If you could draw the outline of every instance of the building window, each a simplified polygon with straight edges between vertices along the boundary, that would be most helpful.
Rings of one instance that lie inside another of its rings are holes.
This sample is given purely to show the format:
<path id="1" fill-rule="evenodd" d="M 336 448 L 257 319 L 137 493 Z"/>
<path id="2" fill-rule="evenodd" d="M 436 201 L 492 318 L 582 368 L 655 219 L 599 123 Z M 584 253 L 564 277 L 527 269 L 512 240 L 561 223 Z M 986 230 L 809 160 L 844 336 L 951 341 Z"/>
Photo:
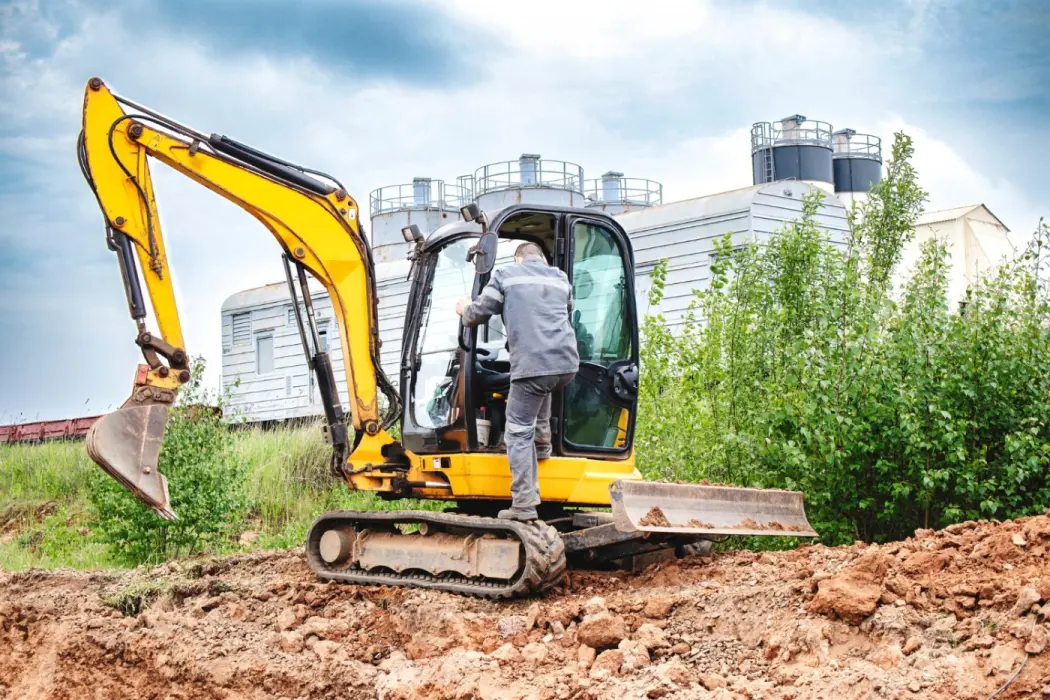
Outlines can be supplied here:
<path id="1" fill-rule="evenodd" d="M 259 376 L 273 372 L 274 368 L 274 358 L 273 335 L 266 335 L 264 336 L 258 336 L 256 340 L 256 371 Z"/>
<path id="2" fill-rule="evenodd" d="M 296 324 L 294 307 L 289 306 L 287 312 L 286 325 L 291 326 Z"/>
<path id="3" fill-rule="evenodd" d="M 241 313 L 236 313 L 232 315 L 232 344 L 235 346 L 249 345 L 251 334 L 251 319 L 250 312 L 243 312 Z"/>

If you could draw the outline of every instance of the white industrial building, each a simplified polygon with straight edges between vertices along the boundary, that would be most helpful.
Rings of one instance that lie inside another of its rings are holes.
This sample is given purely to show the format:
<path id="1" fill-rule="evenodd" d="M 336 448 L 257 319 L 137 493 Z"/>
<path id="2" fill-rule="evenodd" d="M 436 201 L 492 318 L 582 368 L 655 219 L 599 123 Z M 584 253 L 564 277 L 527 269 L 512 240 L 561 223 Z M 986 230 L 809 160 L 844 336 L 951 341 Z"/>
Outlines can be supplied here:
<path id="1" fill-rule="evenodd" d="M 948 260 L 948 302 L 954 308 L 962 300 L 969 286 L 994 273 L 997 266 L 1015 256 L 1018 252 L 1009 238 L 1009 229 L 983 203 L 943 210 L 927 212 L 920 216 L 916 225 L 916 235 L 906 248 L 895 274 L 895 281 L 898 286 L 903 284 L 919 260 L 922 244 L 934 237 L 944 241 L 950 256 Z"/>
<path id="2" fill-rule="evenodd" d="M 523 202 L 594 208 L 615 216 L 632 239 L 636 270 L 636 288 L 640 313 L 662 313 L 672 327 L 679 325 L 696 289 L 706 287 L 716 239 L 730 233 L 734 245 L 767 240 L 786 224 L 800 218 L 804 196 L 818 187 L 826 193 L 816 221 L 831 242 L 842 243 L 848 231 L 847 206 L 864 198 L 869 187 L 881 177 L 881 143 L 878 138 L 794 115 L 776 122 L 754 124 L 751 135 L 753 186 L 665 204 L 661 184 L 611 171 L 587 181 L 582 166 L 526 153 L 516 160 L 486 165 L 452 183 L 419 177 L 409 184 L 384 187 L 370 193 L 370 240 L 376 267 L 382 366 L 393 383 L 398 384 L 401 338 L 408 291 L 408 248 L 400 229 L 414 223 L 426 234 L 459 217 L 459 207 L 474 200 L 484 212 Z M 255 422 L 321 415 L 320 397 L 302 351 L 286 284 L 282 282 L 233 294 L 222 306 L 223 382 L 230 392 L 229 408 Z M 953 259 L 953 295 L 1000 256 L 1007 228 L 984 207 L 980 205 L 925 215 L 919 224 L 920 233 L 904 257 L 913 262 L 920 242 L 930 235 L 948 235 L 961 253 Z M 311 287 L 324 343 L 328 345 L 344 406 L 347 398 L 339 334 L 330 329 L 331 304 L 324 290 L 315 283 Z M 664 295 L 658 309 L 648 309 L 647 296 L 652 268 L 663 258 L 670 259 Z"/>

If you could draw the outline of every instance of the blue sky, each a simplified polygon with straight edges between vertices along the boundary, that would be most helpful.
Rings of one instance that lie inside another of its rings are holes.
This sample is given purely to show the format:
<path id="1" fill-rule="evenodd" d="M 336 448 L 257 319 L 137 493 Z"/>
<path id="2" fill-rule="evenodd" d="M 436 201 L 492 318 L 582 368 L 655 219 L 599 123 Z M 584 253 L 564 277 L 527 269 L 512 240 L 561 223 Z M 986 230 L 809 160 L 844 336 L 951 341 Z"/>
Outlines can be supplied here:
<path id="1" fill-rule="evenodd" d="M 750 185 L 748 130 L 751 123 L 796 113 L 891 139 L 894 131 L 905 130 L 916 139 L 916 163 L 934 209 L 984 202 L 1020 236 L 1050 211 L 1050 147 L 1043 131 L 1050 105 L 1050 3 L 1034 0 L 989 2 L 936 0 L 639 3 L 635 0 L 494 2 L 467 0 L 364 1 L 344 0 L 173 2 L 166 0 L 15 0 L 0 7 L 0 422 L 80 415 L 108 410 L 124 400 L 138 360 L 115 261 L 105 246 L 101 216 L 77 169 L 74 152 L 84 82 L 97 74 L 120 93 L 207 132 L 221 133 L 338 176 L 363 204 L 370 190 L 423 175 L 451 180 L 480 166 L 531 152 L 580 163 L 592 178 L 609 169 L 662 181 L 669 201 Z M 268 235 L 240 210 L 158 165 L 153 170 L 190 352 L 207 356 L 215 383 L 220 362 L 219 307 L 237 290 L 280 279 L 279 251 Z"/>

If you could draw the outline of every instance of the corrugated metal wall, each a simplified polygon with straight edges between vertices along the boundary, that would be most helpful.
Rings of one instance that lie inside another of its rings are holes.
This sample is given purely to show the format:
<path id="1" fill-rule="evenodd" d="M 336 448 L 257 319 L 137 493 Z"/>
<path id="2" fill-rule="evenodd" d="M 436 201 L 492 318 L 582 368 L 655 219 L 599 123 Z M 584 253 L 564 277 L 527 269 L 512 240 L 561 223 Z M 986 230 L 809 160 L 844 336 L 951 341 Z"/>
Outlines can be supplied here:
<path id="1" fill-rule="evenodd" d="M 709 268 L 713 258 L 714 242 L 729 233 L 735 246 L 751 240 L 761 242 L 767 240 L 786 224 L 801 217 L 803 196 L 815 188 L 811 185 L 795 182 L 777 182 L 627 213 L 616 217 L 632 239 L 636 269 L 636 292 L 640 313 L 662 313 L 670 325 L 679 326 L 694 295 L 693 289 L 704 289 L 710 280 Z M 818 212 L 817 221 L 832 242 L 844 243 L 848 229 L 845 208 L 835 196 L 829 194 Z M 659 307 L 650 310 L 647 299 L 651 283 L 650 274 L 658 261 L 664 258 L 670 259 L 663 299 Z"/>

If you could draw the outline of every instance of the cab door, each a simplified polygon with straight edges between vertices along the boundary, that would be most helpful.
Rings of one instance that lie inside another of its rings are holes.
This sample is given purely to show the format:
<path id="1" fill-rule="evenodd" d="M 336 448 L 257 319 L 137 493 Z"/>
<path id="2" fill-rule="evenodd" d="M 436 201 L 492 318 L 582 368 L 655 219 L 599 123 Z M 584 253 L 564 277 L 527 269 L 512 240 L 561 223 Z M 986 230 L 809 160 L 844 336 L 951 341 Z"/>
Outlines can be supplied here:
<path id="1" fill-rule="evenodd" d="M 564 263 L 574 291 L 574 307 L 572 318 L 580 359 L 580 371 L 562 393 L 558 430 L 564 455 L 626 458 L 631 452 L 638 399 L 638 329 L 634 285 L 633 254 L 627 234 L 611 218 L 603 216 L 569 216 L 566 220 L 567 249 Z"/>

